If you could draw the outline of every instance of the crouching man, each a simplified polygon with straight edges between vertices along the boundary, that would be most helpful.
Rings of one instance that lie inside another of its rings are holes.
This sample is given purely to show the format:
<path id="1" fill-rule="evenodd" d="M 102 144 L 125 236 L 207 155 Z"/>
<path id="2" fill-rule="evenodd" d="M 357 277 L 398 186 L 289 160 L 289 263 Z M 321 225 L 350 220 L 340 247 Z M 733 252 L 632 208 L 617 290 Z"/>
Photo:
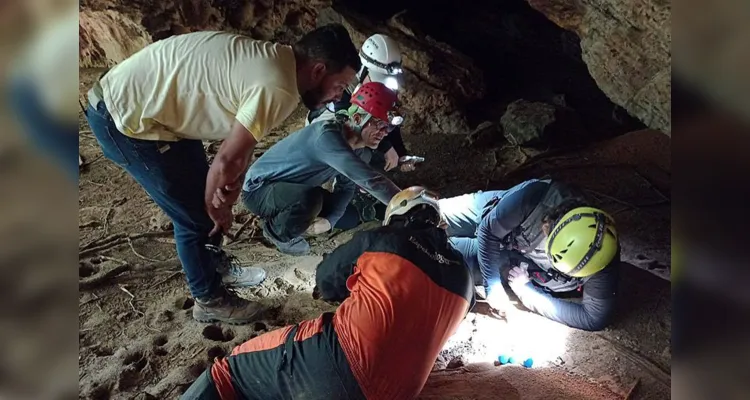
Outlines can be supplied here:
<path id="1" fill-rule="evenodd" d="M 263 235 L 283 253 L 294 255 L 303 255 L 309 252 L 310 246 L 302 236 L 306 231 L 311 234 L 319 234 L 330 230 L 343 214 L 357 186 L 364 188 L 382 203 L 387 204 L 400 189 L 391 181 L 373 169 L 355 153 L 355 149 L 363 148 L 371 137 L 384 137 L 389 129 L 389 114 L 397 99 L 395 93 L 380 83 L 373 82 L 364 85 L 353 95 L 352 106 L 348 111 L 349 118 L 345 121 L 334 120 L 315 123 L 293 133 L 276 144 L 258 159 L 247 172 L 242 194 L 242 201 L 249 210 L 263 219 Z M 332 194 L 320 186 L 335 177 L 337 182 Z"/>
<path id="2" fill-rule="evenodd" d="M 592 208 L 578 191 L 561 182 L 546 180 L 529 180 L 506 191 L 481 192 L 440 200 L 441 211 L 453 246 L 460 252 L 475 276 L 475 282 L 484 284 L 489 305 L 502 312 L 507 311 L 508 299 L 503 284 L 504 279 L 526 308 L 571 327 L 592 331 L 601 330 L 609 323 L 614 313 L 619 267 L 619 249 L 618 238 L 613 219 L 602 210 Z M 582 291 L 583 298 L 579 304 L 557 297 L 560 293 Z"/>
<path id="3" fill-rule="evenodd" d="M 422 187 L 412 187 L 397 194 L 388 205 L 383 228 L 360 233 L 329 255 L 318 265 L 316 279 L 320 295 L 326 300 L 343 301 L 335 312 L 274 331 L 250 340 L 235 348 L 227 358 L 220 359 L 195 382 L 184 395 L 183 399 L 282 399 L 303 398 L 313 400 L 363 399 L 378 400 L 414 399 L 425 383 L 441 348 L 458 327 L 473 303 L 473 288 L 470 275 L 461 258 L 451 247 L 441 226 L 438 202 Z"/>

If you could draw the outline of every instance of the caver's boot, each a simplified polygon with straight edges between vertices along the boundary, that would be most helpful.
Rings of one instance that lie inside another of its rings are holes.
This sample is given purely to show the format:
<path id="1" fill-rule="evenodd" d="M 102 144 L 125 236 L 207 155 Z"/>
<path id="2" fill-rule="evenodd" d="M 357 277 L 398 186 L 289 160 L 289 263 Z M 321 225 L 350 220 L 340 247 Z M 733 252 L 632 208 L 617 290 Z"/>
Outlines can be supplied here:
<path id="1" fill-rule="evenodd" d="M 276 238 L 272 231 L 269 228 L 265 220 L 262 225 L 263 236 L 277 247 L 278 250 L 283 253 L 294 256 L 302 256 L 308 254 L 310 251 L 310 245 L 304 238 L 300 236 L 292 239 L 287 242 L 283 242 Z"/>
<path id="2" fill-rule="evenodd" d="M 219 247 L 207 244 L 206 247 L 211 253 L 217 270 L 222 276 L 222 283 L 227 287 L 234 288 L 254 286 L 259 285 L 266 277 L 266 270 L 256 267 L 243 267 L 236 257 L 227 253 Z"/>
<path id="3" fill-rule="evenodd" d="M 263 308 L 259 303 L 250 301 L 239 297 L 234 292 L 222 287 L 212 296 L 197 298 L 192 313 L 195 320 L 206 323 L 217 322 L 224 322 L 230 324 L 240 325 L 252 322 L 260 318 Z"/>

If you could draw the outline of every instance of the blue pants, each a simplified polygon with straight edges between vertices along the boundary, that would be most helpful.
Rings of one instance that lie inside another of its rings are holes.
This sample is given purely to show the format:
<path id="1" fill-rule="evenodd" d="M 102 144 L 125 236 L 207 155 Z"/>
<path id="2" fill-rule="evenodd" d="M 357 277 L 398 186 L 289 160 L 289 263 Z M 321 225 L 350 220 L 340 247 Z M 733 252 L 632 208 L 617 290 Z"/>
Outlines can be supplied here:
<path id="1" fill-rule="evenodd" d="M 87 112 L 87 119 L 92 130 L 103 151 L 104 156 L 127 171 L 146 191 L 153 200 L 170 218 L 173 222 L 178 255 L 186 275 L 191 294 L 197 298 L 209 296 L 222 284 L 212 254 L 205 248 L 206 244 L 218 245 L 221 239 L 221 235 L 208 236 L 214 225 L 205 209 L 204 195 L 208 166 L 201 140 L 183 140 L 176 142 L 168 142 L 133 139 L 122 134 L 117 128 L 104 103 L 100 102 L 96 109 L 90 105 Z"/>
<path id="2" fill-rule="evenodd" d="M 78 126 L 77 122 L 60 121 L 45 110 L 38 94 L 39 89 L 33 83 L 23 79 L 16 79 L 10 82 L 9 92 L 7 94 L 9 104 L 26 134 L 34 145 L 48 157 L 54 159 L 65 171 L 70 178 L 77 182 L 79 170 L 78 165 L 79 146 L 78 139 Z"/>
<path id="3" fill-rule="evenodd" d="M 468 267 L 474 280 L 474 285 L 483 285 L 483 280 L 478 259 L 478 242 L 476 238 L 456 237 L 450 237 L 449 242 L 453 248 L 461 254 L 467 267 Z"/>

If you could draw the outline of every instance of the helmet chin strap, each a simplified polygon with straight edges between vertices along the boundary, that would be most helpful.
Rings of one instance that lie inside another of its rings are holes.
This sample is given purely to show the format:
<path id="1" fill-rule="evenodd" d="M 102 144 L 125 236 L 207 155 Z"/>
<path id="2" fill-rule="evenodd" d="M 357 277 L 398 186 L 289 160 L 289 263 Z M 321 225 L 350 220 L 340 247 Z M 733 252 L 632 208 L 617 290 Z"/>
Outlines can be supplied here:
<path id="1" fill-rule="evenodd" d="M 362 83 L 367 76 L 368 76 L 369 72 L 368 68 L 364 65 L 363 64 L 358 74 L 357 75 L 357 79 L 359 83 Z"/>

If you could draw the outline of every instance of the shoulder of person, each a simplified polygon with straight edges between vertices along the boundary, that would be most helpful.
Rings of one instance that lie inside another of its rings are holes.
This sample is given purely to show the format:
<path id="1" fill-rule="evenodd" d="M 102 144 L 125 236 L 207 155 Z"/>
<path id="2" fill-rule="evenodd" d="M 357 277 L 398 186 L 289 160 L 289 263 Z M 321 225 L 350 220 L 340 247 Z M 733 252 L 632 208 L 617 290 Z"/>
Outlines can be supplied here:
<path id="1" fill-rule="evenodd" d="M 619 276 L 620 272 L 620 267 L 622 263 L 618 256 L 605 267 L 601 270 L 587 278 L 584 282 L 595 281 L 606 281 L 612 279 L 616 280 Z"/>
<path id="2" fill-rule="evenodd" d="M 331 120 L 318 121 L 308 125 L 316 132 L 312 133 L 317 137 L 328 142 L 346 142 L 343 136 L 343 123 L 335 118 Z"/>

